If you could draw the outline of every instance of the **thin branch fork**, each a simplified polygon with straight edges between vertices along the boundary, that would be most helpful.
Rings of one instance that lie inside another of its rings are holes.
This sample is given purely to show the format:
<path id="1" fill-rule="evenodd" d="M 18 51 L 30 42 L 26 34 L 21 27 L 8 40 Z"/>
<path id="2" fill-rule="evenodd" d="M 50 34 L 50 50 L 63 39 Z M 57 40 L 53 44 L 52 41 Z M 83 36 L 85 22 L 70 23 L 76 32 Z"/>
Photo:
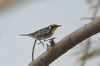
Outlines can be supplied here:
<path id="1" fill-rule="evenodd" d="M 75 46 L 82 41 L 86 39 L 95 34 L 100 32 L 100 16 L 99 16 L 97 17 L 96 18 L 91 21 L 93 22 L 88 23 L 90 24 L 85 25 L 82 27 L 73 32 L 67 36 L 66 36 L 61 40 L 59 42 L 54 45 L 56 46 L 54 46 L 50 49 L 46 51 L 33 61 L 27 66 L 47 66 L 55 60 L 62 55 Z"/>

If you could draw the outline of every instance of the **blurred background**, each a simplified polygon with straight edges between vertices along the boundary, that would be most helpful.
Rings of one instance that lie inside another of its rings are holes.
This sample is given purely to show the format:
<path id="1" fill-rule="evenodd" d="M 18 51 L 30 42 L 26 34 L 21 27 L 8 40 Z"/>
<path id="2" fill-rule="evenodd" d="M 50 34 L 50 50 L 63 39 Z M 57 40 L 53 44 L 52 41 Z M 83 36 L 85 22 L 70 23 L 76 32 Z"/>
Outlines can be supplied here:
<path id="1" fill-rule="evenodd" d="M 58 24 L 62 25 L 62 27 L 57 29 L 57 30 L 53 36 L 53 37 L 57 37 L 57 39 L 55 39 L 55 43 L 56 42 L 60 41 L 63 37 L 69 34 L 77 29 L 82 26 L 83 26 L 91 21 L 91 18 L 96 16 L 100 16 L 99 5 L 100 7 L 100 0 L 60 0 L 0 0 L 0 66 L 27 66 L 31 61 L 31 55 L 33 43 L 34 43 L 34 39 L 29 37 L 22 37 L 18 35 L 21 34 L 25 34 L 33 32 L 39 29 L 47 26 L 51 24 Z M 66 53 L 64 54 L 51 64 L 49 65 L 52 66 L 100 66 L 100 34 L 97 34 L 89 38 L 73 48 Z M 35 52 L 35 59 L 45 51 L 46 51 L 47 46 L 43 47 L 42 45 L 36 45 Z"/>

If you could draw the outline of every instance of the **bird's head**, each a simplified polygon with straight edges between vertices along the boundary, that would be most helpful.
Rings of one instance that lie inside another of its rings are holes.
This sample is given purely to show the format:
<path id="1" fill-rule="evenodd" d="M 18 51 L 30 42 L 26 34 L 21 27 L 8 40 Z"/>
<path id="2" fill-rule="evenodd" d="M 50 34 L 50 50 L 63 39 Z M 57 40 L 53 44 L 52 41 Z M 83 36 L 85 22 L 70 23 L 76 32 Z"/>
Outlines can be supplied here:
<path id="1" fill-rule="evenodd" d="M 51 24 L 49 27 L 51 28 L 52 32 L 53 34 L 57 28 L 61 26 L 62 25 Z"/>
<path id="2" fill-rule="evenodd" d="M 49 27 L 53 28 L 52 29 L 56 28 L 61 27 L 61 25 L 53 24 L 52 23 Z"/>

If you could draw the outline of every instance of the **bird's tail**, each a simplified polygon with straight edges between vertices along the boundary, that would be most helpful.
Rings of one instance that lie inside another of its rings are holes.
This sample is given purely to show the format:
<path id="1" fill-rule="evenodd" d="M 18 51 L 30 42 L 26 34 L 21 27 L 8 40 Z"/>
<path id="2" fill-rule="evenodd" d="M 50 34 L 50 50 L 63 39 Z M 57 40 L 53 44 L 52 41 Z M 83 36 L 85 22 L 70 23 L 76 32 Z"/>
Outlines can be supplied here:
<path id="1" fill-rule="evenodd" d="M 29 36 L 29 34 L 20 34 L 20 36 Z"/>

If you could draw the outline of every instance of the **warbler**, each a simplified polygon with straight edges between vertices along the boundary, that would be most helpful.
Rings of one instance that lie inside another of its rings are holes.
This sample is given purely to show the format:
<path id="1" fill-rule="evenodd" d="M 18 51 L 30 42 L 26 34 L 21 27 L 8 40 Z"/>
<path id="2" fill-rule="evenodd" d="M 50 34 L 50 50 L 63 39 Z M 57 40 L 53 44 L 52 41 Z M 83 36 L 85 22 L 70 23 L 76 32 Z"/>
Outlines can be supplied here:
<path id="1" fill-rule="evenodd" d="M 51 37 L 54 33 L 57 28 L 61 26 L 62 25 L 60 25 L 53 24 L 49 26 L 42 29 L 38 30 L 35 32 L 28 34 L 21 34 L 21 36 L 28 36 L 36 39 L 35 40 L 33 47 L 32 56 L 32 62 L 34 59 L 34 55 L 33 57 L 34 53 L 34 50 L 36 42 L 37 40 L 41 41 L 39 42 L 43 44 L 44 47 L 44 43 L 40 40 L 44 40 Z"/>
<path id="2" fill-rule="evenodd" d="M 27 36 L 37 39 L 35 40 L 39 40 L 41 42 L 40 40 L 44 40 L 51 37 L 54 33 L 57 28 L 61 26 L 62 25 L 51 24 L 51 25 L 42 29 L 38 30 L 35 32 L 28 34 L 21 34 L 21 36 Z"/>

